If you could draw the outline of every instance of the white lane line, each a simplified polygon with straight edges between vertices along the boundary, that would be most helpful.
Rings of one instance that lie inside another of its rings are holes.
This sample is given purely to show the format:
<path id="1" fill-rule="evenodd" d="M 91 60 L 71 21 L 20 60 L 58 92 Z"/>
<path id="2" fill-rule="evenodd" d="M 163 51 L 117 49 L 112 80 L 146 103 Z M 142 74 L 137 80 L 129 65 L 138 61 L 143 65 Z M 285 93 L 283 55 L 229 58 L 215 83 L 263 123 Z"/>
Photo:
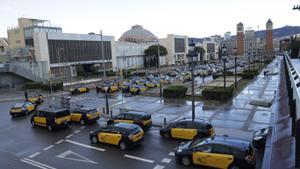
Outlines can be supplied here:
<path id="1" fill-rule="evenodd" d="M 37 153 L 31 154 L 31 155 L 27 157 L 32 158 L 33 158 L 41 153 L 39 152 L 35 152 Z"/>
<path id="2" fill-rule="evenodd" d="M 70 140 L 69 141 L 68 139 L 64 141 L 77 145 L 78 145 L 83 147 L 92 149 L 104 152 L 105 151 L 107 151 L 105 149 L 92 146 L 84 144 Z"/>
<path id="3" fill-rule="evenodd" d="M 26 158 L 22 159 L 24 160 L 20 160 L 29 164 L 30 163 L 32 165 L 36 166 L 40 168 L 47 169 L 57 169 L 53 167 L 39 162 Z"/>
<path id="4" fill-rule="evenodd" d="M 43 169 L 47 169 L 47 168 L 40 166 L 34 163 L 28 162 L 30 161 L 26 161 L 22 159 L 21 161 L 30 165 Z"/>
<path id="5" fill-rule="evenodd" d="M 80 129 L 85 129 L 87 127 L 85 126 L 81 126 Z"/>
<path id="6" fill-rule="evenodd" d="M 59 144 L 63 142 L 65 140 L 63 139 L 62 139 L 58 141 L 54 144 Z"/>
<path id="7" fill-rule="evenodd" d="M 171 156 L 175 156 L 175 153 L 173 152 L 171 152 L 167 155 Z"/>
<path id="8" fill-rule="evenodd" d="M 162 169 L 166 166 L 157 165 L 152 169 Z"/>
<path id="9" fill-rule="evenodd" d="M 73 133 L 77 134 L 81 131 L 79 130 L 74 131 Z"/>
<path id="10" fill-rule="evenodd" d="M 173 159 L 166 158 L 162 158 L 164 159 L 160 162 L 166 163 L 170 163 L 172 160 Z"/>
<path id="11" fill-rule="evenodd" d="M 154 161 L 152 160 L 147 159 L 135 156 L 125 154 L 124 157 L 133 159 L 145 162 L 150 163 L 154 163 Z"/>
<path id="12" fill-rule="evenodd" d="M 42 150 L 46 151 L 54 147 L 54 145 L 51 145 L 47 147 Z"/>
<path id="13" fill-rule="evenodd" d="M 64 138 L 68 138 L 67 139 L 73 136 L 73 134 L 69 134 L 69 135 Z"/>

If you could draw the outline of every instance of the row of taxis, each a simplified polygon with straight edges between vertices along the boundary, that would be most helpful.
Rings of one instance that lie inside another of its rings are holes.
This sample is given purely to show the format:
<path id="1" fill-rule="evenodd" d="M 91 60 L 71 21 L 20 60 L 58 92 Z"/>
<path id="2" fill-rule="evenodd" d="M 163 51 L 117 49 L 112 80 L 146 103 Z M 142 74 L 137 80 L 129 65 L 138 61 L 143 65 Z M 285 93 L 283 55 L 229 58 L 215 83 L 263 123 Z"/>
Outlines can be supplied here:
<path id="1" fill-rule="evenodd" d="M 183 118 L 173 122 L 160 129 L 160 135 L 163 137 L 168 139 L 173 138 L 187 140 L 186 142 L 182 142 L 175 150 L 175 156 L 178 162 L 186 166 L 193 164 L 207 167 L 227 169 L 227 168 L 232 169 L 236 168 L 243 169 L 249 169 L 254 168 L 255 164 L 255 154 L 252 147 L 252 144 L 248 141 L 237 139 L 229 138 L 225 136 L 216 136 L 215 131 L 213 127 L 210 122 L 202 119 Z"/>
<path id="2" fill-rule="evenodd" d="M 36 96 L 27 98 L 24 102 L 15 103 L 10 109 L 9 114 L 10 112 L 11 117 L 15 118 L 16 117 L 27 115 L 30 113 L 34 112 L 37 108 L 37 106 L 43 102 L 43 96 L 41 95 Z"/>

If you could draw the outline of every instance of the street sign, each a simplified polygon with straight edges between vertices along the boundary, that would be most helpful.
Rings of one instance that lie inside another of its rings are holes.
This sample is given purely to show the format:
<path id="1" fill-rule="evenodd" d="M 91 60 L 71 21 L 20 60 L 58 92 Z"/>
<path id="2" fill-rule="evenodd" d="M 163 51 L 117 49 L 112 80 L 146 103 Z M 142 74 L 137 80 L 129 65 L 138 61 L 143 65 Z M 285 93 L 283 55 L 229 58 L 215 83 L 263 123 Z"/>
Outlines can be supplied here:
<path id="1" fill-rule="evenodd" d="M 70 150 L 68 150 L 62 153 L 57 155 L 56 157 L 58 158 L 71 160 L 81 162 L 87 163 L 98 164 L 98 163 L 89 159 L 88 158 L 81 155 Z"/>

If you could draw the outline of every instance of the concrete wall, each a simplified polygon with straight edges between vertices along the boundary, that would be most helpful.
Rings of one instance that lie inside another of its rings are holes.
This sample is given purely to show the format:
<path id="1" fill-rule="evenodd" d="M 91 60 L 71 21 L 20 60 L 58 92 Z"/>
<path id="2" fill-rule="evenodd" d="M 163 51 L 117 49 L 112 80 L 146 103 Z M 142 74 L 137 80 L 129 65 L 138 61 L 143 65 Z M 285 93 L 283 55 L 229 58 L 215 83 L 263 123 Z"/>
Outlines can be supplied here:
<path id="1" fill-rule="evenodd" d="M 25 79 L 21 77 L 11 73 L 0 73 L 0 88 L 22 88 L 28 80 Z"/>

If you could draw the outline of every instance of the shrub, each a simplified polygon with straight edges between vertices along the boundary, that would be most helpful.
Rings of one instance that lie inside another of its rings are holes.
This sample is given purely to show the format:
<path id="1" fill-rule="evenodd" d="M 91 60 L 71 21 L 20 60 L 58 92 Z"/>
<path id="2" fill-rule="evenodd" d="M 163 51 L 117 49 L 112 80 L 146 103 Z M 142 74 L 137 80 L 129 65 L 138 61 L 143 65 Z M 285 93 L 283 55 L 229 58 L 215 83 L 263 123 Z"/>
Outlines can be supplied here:
<path id="1" fill-rule="evenodd" d="M 166 98 L 181 98 L 185 97 L 187 91 L 187 87 L 183 86 L 174 85 L 169 87 L 168 87 L 163 90 L 163 96 Z"/>
<path id="2" fill-rule="evenodd" d="M 227 88 L 219 87 L 216 87 L 212 88 L 205 89 L 202 91 L 202 95 L 204 99 L 209 100 L 216 100 L 225 101 L 229 99 L 233 96 L 233 87 L 225 87 Z"/>
<path id="3" fill-rule="evenodd" d="M 25 89 L 37 89 L 46 90 L 50 90 L 50 86 L 49 84 L 45 84 L 38 82 L 29 82 L 25 84 Z M 59 83 L 53 83 L 52 86 L 52 90 L 56 91 L 57 90 L 63 90 L 63 83 L 61 82 Z"/>

